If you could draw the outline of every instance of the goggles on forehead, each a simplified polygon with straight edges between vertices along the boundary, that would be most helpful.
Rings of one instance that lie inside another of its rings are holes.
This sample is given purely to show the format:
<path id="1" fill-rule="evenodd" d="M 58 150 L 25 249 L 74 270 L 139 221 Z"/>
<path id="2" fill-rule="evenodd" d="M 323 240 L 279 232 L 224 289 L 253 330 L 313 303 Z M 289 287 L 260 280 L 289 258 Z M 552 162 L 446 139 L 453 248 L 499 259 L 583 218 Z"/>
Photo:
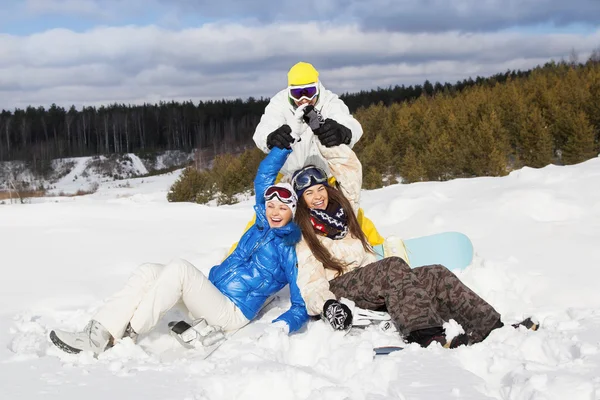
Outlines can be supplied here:
<path id="1" fill-rule="evenodd" d="M 310 101 L 316 97 L 319 93 L 318 83 L 310 83 L 312 84 L 297 86 L 289 86 L 288 88 L 289 96 L 294 100 L 299 101 L 304 98 Z"/>
<path id="2" fill-rule="evenodd" d="M 327 175 L 324 170 L 315 166 L 307 166 L 301 170 L 296 174 L 292 180 L 292 186 L 296 192 L 302 191 L 307 188 L 318 184 L 323 184 L 327 183 Z"/>
<path id="3" fill-rule="evenodd" d="M 285 204 L 293 204 L 295 200 L 294 199 L 294 195 L 291 191 L 286 188 L 278 186 L 270 186 L 265 192 L 264 196 L 266 202 L 267 202 L 276 198 L 281 202 Z"/>

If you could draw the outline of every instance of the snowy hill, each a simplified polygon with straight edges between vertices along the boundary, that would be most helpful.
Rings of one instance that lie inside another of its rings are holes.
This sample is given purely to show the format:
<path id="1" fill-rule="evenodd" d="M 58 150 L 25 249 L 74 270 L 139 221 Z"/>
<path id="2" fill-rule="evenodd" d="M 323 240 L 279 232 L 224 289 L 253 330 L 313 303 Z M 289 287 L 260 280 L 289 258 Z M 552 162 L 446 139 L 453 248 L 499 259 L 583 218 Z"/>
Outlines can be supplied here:
<path id="1" fill-rule="evenodd" d="M 181 315 L 175 312 L 167 316 L 157 331 L 142 338 L 137 346 L 125 340 L 96 359 L 88 355 L 67 355 L 54 348 L 46 337 L 52 328 L 81 329 L 105 297 L 119 289 L 138 264 L 149 261 L 166 262 L 175 257 L 185 258 L 205 272 L 223 257 L 231 243 L 238 239 L 252 212 L 252 201 L 221 207 L 167 203 L 165 194 L 179 173 L 101 183 L 96 193 L 87 196 L 36 199 L 33 205 L 0 205 L 0 241 L 4 277 L 0 284 L 0 398 L 5 399 L 206 399 L 543 399 L 600 399 L 600 187 L 600 157 L 578 165 L 518 170 L 503 178 L 479 178 L 392 186 L 363 193 L 364 210 L 384 235 L 395 234 L 405 238 L 452 230 L 464 232 L 474 241 L 476 260 L 459 277 L 501 312 L 505 322 L 514 322 L 530 314 L 540 319 L 543 329 L 537 332 L 503 328 L 493 332 L 485 342 L 466 348 L 451 350 L 411 347 L 389 356 L 373 359 L 371 346 L 400 343 L 399 338 L 374 331 L 354 336 L 332 332 L 320 321 L 312 322 L 298 334 L 284 337 L 268 329 L 269 322 L 289 305 L 284 294 L 266 309 L 262 318 L 225 344 L 208 360 L 185 358 L 167 362 L 161 358 L 164 351 L 179 347 L 166 332 L 166 321 Z"/>
<path id="2" fill-rule="evenodd" d="M 194 153 L 185 153 L 181 151 L 166 151 L 159 153 L 150 153 L 142 156 L 131 153 L 119 155 L 65 158 L 52 160 L 44 171 L 33 172 L 30 164 L 18 161 L 0 162 L 0 190 L 5 190 L 9 188 L 9 182 L 12 181 L 18 185 L 20 190 L 27 190 L 39 188 L 46 188 L 48 196 L 70 195 L 83 192 L 90 193 L 96 191 L 101 184 L 128 185 L 123 179 L 143 176 L 153 172 L 172 168 L 187 164 L 194 157 Z"/>

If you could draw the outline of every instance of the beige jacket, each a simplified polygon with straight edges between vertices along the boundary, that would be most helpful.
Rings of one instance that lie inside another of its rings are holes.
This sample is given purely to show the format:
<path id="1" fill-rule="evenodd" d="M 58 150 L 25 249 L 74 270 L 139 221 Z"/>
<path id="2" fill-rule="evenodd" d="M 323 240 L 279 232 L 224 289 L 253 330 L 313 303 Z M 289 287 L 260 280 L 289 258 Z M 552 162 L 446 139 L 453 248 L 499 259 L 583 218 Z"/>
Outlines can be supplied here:
<path id="1" fill-rule="evenodd" d="M 319 315 L 326 300 L 337 298 L 329 289 L 329 281 L 335 278 L 335 271 L 324 268 L 322 263 L 317 260 L 313 255 L 303 237 L 296 247 L 298 262 L 298 285 L 310 315 Z M 356 215 L 359 207 L 362 182 L 362 165 L 350 147 L 346 145 L 341 145 L 329 148 L 322 146 L 319 141 L 318 146 L 323 157 L 328 163 L 331 172 L 338 182 L 342 191 L 351 204 Z M 376 261 L 375 254 L 365 251 L 360 240 L 349 234 L 343 239 L 333 240 L 322 236 L 318 236 L 321 243 L 328 249 L 332 256 L 347 264 L 344 273 L 348 272 Z"/>

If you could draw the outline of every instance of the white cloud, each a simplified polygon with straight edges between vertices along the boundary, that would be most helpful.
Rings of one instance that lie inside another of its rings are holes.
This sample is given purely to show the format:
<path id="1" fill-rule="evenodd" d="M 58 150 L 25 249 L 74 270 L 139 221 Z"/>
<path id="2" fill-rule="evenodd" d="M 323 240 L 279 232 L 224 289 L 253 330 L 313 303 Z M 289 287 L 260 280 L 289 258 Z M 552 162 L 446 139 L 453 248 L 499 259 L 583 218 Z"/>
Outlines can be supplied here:
<path id="1" fill-rule="evenodd" d="M 554 58 L 568 57 L 572 48 L 576 48 L 582 59 L 600 44 L 600 30 L 590 34 L 461 33 L 455 32 L 418 34 L 363 31 L 356 25 L 331 26 L 317 23 L 295 24 L 278 24 L 257 26 L 207 24 L 195 29 L 169 30 L 154 26 L 138 27 L 103 27 L 80 33 L 59 29 L 22 37 L 6 35 L 0 36 L 0 109 L 57 103 L 66 106 L 97 105 L 115 102 L 136 103 L 148 101 L 270 96 L 286 85 L 286 73 L 291 65 L 300 60 L 312 61 L 320 71 L 323 82 L 334 91 L 353 91 L 391 85 L 421 83 L 426 79 L 443 82 L 503 72 L 507 69 L 526 69 Z"/>

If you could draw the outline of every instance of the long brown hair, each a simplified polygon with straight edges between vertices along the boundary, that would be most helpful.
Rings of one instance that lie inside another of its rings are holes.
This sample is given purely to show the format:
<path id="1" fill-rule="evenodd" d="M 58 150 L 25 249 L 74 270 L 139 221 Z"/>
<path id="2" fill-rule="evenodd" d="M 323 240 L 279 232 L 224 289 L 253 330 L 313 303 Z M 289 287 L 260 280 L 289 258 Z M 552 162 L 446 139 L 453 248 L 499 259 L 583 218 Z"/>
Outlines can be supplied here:
<path id="1" fill-rule="evenodd" d="M 311 215 L 308 207 L 302 196 L 298 200 L 298 205 L 295 216 L 295 221 L 300 228 L 304 238 L 307 242 L 308 246 L 315 258 L 323 264 L 324 268 L 335 271 L 337 276 L 342 274 L 345 266 L 349 264 L 333 257 L 327 248 L 321 244 L 311 222 Z M 348 218 L 348 230 L 352 237 L 359 239 L 367 252 L 374 252 L 368 241 L 359 224 L 356 216 L 349 201 L 340 190 L 325 185 L 328 195 L 328 202 L 340 204 Z"/>

